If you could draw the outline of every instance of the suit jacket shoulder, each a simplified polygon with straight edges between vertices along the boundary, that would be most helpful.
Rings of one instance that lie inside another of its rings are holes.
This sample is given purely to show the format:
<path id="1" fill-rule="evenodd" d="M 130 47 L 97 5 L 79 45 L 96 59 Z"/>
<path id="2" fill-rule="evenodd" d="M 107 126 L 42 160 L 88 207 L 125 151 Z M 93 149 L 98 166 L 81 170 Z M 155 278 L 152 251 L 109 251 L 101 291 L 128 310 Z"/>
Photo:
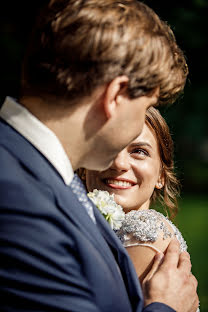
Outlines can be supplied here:
<path id="1" fill-rule="evenodd" d="M 0 238 L 1 242 L 0 251 L 0 273 L 1 279 L 0 290 L 1 298 L 0 311 L 123 311 L 132 311 L 128 295 L 121 275 L 118 270 L 112 253 L 106 242 L 70 189 L 64 183 L 52 166 L 33 146 L 13 130 L 7 128 L 5 132 L 0 134 L 0 162 L 2 169 L 0 175 Z"/>

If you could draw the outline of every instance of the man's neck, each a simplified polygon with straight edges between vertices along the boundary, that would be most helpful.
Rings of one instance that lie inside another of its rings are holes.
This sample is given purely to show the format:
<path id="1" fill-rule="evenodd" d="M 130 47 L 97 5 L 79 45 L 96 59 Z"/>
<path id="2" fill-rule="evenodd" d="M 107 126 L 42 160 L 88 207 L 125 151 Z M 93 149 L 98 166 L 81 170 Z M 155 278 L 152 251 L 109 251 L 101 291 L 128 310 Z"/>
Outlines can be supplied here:
<path id="1" fill-rule="evenodd" d="M 84 151 L 84 142 L 83 144 L 84 136 L 82 133 L 82 126 L 85 112 L 82 105 L 77 105 L 75 109 L 74 105 L 70 106 L 65 105 L 59 102 L 47 103 L 41 98 L 37 97 L 23 97 L 18 101 L 26 108 L 37 118 L 55 134 L 61 143 L 71 163 L 74 170 L 75 170 L 79 167 L 80 159 L 82 159 Z"/>
<path id="2" fill-rule="evenodd" d="M 106 123 L 106 117 L 103 108 L 103 97 L 107 87 L 103 85 L 98 87 L 88 96 L 84 98 L 80 98 L 75 102 L 58 97 L 51 97 L 47 96 L 43 97 L 25 96 L 20 98 L 19 102 L 26 107 L 29 111 L 52 131 L 53 131 L 60 141 L 65 151 L 71 162 L 73 169 L 75 170 L 81 167 L 89 161 L 89 155 L 91 155 L 91 149 L 95 149 L 96 136 L 100 129 Z"/>

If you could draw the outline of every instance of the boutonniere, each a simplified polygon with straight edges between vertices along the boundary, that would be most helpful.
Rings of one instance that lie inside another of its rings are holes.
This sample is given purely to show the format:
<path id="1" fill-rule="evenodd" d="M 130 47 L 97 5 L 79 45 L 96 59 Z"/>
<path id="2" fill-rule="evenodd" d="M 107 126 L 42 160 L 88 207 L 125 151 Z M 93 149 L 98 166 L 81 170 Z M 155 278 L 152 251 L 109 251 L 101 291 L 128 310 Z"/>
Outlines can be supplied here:
<path id="1" fill-rule="evenodd" d="M 113 230 L 119 230 L 125 217 L 125 214 L 122 207 L 115 202 L 114 198 L 114 194 L 110 195 L 107 191 L 103 191 L 95 189 L 94 188 L 93 192 L 89 192 L 87 195 L 93 202 L 97 207 L 106 220 L 110 225 Z"/>

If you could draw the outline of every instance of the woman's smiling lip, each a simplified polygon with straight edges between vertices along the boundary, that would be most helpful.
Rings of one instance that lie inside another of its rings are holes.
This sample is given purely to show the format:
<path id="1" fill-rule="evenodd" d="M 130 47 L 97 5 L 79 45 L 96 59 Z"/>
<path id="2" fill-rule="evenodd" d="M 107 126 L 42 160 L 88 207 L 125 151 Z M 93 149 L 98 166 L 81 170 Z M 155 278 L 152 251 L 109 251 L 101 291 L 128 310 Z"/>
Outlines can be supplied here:
<path id="1" fill-rule="evenodd" d="M 103 179 L 103 181 L 107 186 L 112 188 L 115 189 L 129 189 L 135 185 L 136 183 L 131 180 L 123 178 L 117 178 L 110 177 Z"/>

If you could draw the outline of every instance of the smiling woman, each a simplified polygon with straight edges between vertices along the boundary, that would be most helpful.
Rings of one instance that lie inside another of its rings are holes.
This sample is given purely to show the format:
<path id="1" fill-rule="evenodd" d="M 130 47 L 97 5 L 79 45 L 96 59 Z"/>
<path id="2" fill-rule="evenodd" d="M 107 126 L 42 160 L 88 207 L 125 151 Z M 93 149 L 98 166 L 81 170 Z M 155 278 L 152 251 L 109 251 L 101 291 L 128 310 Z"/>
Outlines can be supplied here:
<path id="1" fill-rule="evenodd" d="M 132 209 L 147 209 L 149 206 L 149 202 L 156 185 L 161 188 L 163 185 L 163 178 L 160 158 L 158 146 L 157 142 L 153 134 L 146 124 L 145 124 L 143 129 L 141 135 L 118 154 L 111 167 L 107 170 L 99 173 L 94 171 L 87 171 L 86 177 L 87 189 L 92 190 L 95 188 L 101 188 L 115 194 L 115 199 L 123 208 L 126 213 Z"/>
<path id="2" fill-rule="evenodd" d="M 179 183 L 174 173 L 173 150 L 173 143 L 168 126 L 164 119 L 156 108 L 150 107 L 146 113 L 144 126 L 140 135 L 118 154 L 114 160 L 110 168 L 102 172 L 80 169 L 80 176 L 85 182 L 88 191 L 92 191 L 96 189 L 107 191 L 114 196 L 116 203 L 122 206 L 126 214 L 125 220 L 120 230 L 116 232 L 118 236 L 127 250 L 133 262 L 139 278 L 142 282 L 147 275 L 152 265 L 155 254 L 158 252 L 164 253 L 171 240 L 176 237 L 180 244 L 181 250 L 186 250 L 187 246 L 180 232 L 169 219 L 155 210 L 149 209 L 152 203 L 159 199 L 162 203 L 166 212 L 173 218 L 177 212 L 177 197 L 179 194 Z"/>
<path id="3" fill-rule="evenodd" d="M 152 107 L 148 109 L 145 118 L 145 124 L 140 135 L 124 149 L 118 154 L 110 168 L 102 172 L 85 170 L 86 188 L 91 191 L 95 188 L 108 191 L 110 194 L 114 193 L 116 202 L 122 206 L 125 212 L 135 209 L 148 209 L 150 205 L 153 201 L 160 200 L 163 204 L 165 210 L 169 210 L 170 217 L 173 218 L 177 212 L 177 197 L 179 194 L 179 183 L 174 173 L 173 150 L 173 142 L 166 122 L 157 109 Z"/>

